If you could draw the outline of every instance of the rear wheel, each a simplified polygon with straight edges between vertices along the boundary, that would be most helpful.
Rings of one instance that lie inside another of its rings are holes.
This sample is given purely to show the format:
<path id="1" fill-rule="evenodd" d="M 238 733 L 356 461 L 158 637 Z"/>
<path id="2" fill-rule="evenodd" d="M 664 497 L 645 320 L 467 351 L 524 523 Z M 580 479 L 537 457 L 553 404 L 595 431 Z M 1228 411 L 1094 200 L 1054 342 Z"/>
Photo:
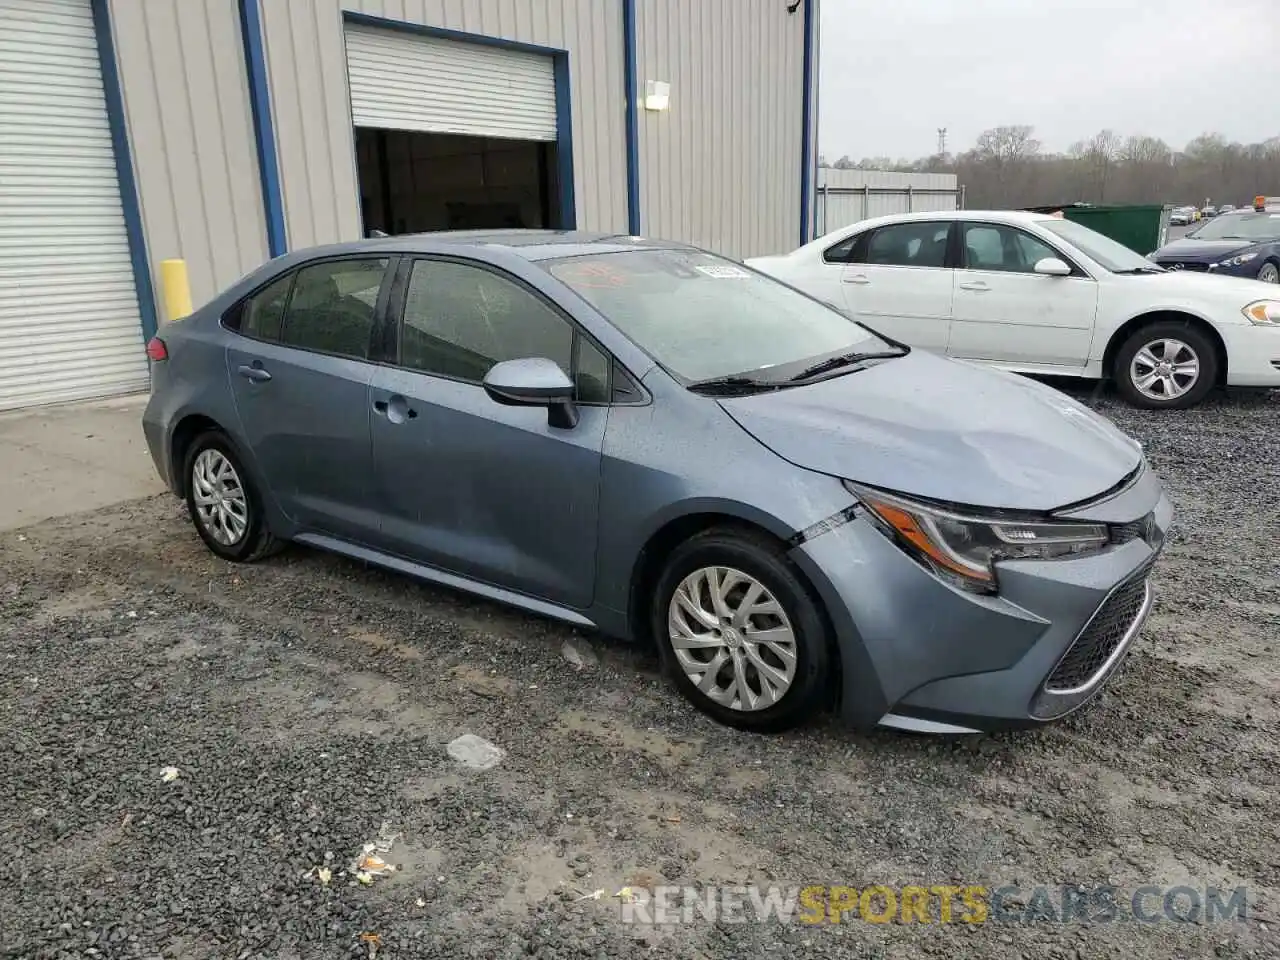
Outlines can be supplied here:
<path id="1" fill-rule="evenodd" d="M 1210 339 L 1189 323 L 1174 321 L 1157 321 L 1141 327 L 1126 340 L 1116 355 L 1113 373 L 1119 392 L 1133 405 L 1149 408 L 1188 408 L 1200 402 L 1216 382 L 1218 365 L 1216 349 Z"/>
<path id="2" fill-rule="evenodd" d="M 652 597 L 652 625 L 666 669 L 679 691 L 699 709 L 726 725 L 761 732 L 779 731 L 801 724 L 827 701 L 830 660 L 827 629 L 815 599 L 780 547 L 765 537 L 729 529 L 710 531 L 688 540 L 674 551 Z"/>
<path id="3" fill-rule="evenodd" d="M 278 550 L 282 544 L 267 529 L 261 506 L 261 500 L 229 439 L 219 431 L 209 431 L 195 438 L 186 452 L 184 467 L 187 506 L 196 530 L 209 549 L 222 558 L 236 562 L 251 562 Z"/>

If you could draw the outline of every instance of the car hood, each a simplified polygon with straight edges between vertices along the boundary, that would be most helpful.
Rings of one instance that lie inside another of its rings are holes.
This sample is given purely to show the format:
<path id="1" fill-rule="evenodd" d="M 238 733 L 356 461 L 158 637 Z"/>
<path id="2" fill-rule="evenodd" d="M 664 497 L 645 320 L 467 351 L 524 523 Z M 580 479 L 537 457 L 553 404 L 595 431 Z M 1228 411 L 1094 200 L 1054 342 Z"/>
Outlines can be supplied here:
<path id="1" fill-rule="evenodd" d="M 1157 261 L 1167 259 L 1196 262 L 1215 262 L 1238 251 L 1255 245 L 1254 241 L 1244 241 L 1236 239 L 1222 240 L 1198 240 L 1190 238 L 1183 238 L 1172 242 L 1160 248 L 1152 255 Z"/>
<path id="2" fill-rule="evenodd" d="M 722 408 L 751 435 L 780 456 L 804 468 L 898 492 L 964 505 L 1043 512 L 1096 497 L 1120 483 L 1141 464 L 1141 448 L 1105 419 L 1053 389 L 1024 378 L 915 350 L 906 356 L 798 388 L 720 400 Z"/>

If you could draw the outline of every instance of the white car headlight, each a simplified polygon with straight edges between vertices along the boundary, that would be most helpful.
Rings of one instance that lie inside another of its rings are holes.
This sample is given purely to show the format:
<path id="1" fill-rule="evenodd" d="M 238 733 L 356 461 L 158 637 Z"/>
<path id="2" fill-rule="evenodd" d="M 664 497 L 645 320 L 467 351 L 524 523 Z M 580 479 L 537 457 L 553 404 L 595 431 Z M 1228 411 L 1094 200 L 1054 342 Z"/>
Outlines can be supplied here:
<path id="1" fill-rule="evenodd" d="M 1255 301 L 1245 306 L 1242 311 L 1246 317 L 1255 325 L 1280 327 L 1280 300 L 1272 300 L 1268 299 Z"/>
<path id="2" fill-rule="evenodd" d="M 992 517 L 968 516 L 845 481 L 845 485 L 867 509 L 878 527 L 908 553 L 946 581 L 973 592 L 988 593 L 996 591 L 995 561 L 1014 559 L 1053 559 L 1097 551 L 1109 544 L 1109 533 L 1105 525 L 1072 521 L 1024 521 Z"/>
<path id="3" fill-rule="evenodd" d="M 1251 252 L 1245 254 L 1225 259 L 1214 264 L 1215 267 L 1219 267 L 1238 266 L 1253 260 L 1258 256 L 1258 252 Z"/>

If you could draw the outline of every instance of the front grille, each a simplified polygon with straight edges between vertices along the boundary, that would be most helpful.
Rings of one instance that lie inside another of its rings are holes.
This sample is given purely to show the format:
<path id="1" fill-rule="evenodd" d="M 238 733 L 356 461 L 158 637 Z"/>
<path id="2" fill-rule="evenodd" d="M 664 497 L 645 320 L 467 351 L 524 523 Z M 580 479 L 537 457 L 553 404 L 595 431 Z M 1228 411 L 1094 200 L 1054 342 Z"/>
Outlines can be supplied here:
<path id="1" fill-rule="evenodd" d="M 1082 687 L 1090 685 L 1123 641 L 1140 614 L 1145 603 L 1147 591 L 1146 570 L 1114 591 L 1099 608 L 1086 627 L 1067 651 L 1044 684 L 1044 691 L 1049 694 L 1063 695 L 1078 691 Z"/>
<path id="2" fill-rule="evenodd" d="M 1179 270 L 1199 272 L 1207 272 L 1210 264 L 1201 262 L 1171 261 L 1157 261 L 1158 265 L 1170 270 Z"/>

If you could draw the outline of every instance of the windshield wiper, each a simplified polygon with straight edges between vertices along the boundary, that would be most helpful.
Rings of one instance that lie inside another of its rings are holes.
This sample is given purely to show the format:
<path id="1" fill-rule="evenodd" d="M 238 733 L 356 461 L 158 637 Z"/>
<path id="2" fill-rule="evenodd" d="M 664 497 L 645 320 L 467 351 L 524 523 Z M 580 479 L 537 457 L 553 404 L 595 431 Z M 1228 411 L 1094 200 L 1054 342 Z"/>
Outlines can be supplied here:
<path id="1" fill-rule="evenodd" d="M 907 351 L 903 349 L 889 351 L 863 352 L 853 352 L 827 358 L 801 370 L 798 374 L 790 378 L 791 382 L 803 380 L 845 367 L 855 365 L 865 361 L 896 358 L 905 355 Z"/>
<path id="2" fill-rule="evenodd" d="M 779 389 L 783 384 L 773 381 L 767 381 L 741 375 L 730 375 L 691 382 L 687 385 L 688 389 L 698 392 L 716 393 L 723 392 L 728 393 L 761 392 Z"/>

